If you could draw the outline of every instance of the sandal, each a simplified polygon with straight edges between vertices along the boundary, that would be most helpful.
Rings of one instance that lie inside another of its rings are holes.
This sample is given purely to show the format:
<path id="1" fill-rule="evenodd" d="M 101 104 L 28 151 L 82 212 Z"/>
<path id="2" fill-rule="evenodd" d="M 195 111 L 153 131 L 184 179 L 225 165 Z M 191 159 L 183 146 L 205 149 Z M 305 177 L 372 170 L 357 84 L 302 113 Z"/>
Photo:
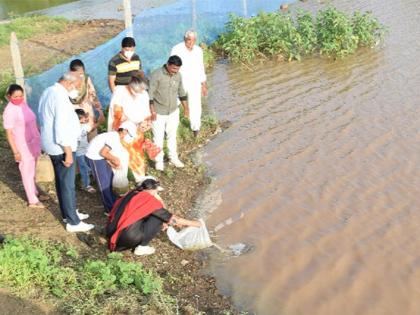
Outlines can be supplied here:
<path id="1" fill-rule="evenodd" d="M 43 209 L 46 207 L 40 202 L 33 204 L 29 204 L 28 207 L 31 208 Z"/>
<path id="2" fill-rule="evenodd" d="M 51 198 L 47 195 L 41 194 L 37 196 L 39 197 L 38 198 L 42 203 L 42 201 L 46 201 L 50 199 Z"/>
<path id="3" fill-rule="evenodd" d="M 96 189 L 90 185 L 86 187 L 83 189 L 89 193 L 96 193 Z"/>

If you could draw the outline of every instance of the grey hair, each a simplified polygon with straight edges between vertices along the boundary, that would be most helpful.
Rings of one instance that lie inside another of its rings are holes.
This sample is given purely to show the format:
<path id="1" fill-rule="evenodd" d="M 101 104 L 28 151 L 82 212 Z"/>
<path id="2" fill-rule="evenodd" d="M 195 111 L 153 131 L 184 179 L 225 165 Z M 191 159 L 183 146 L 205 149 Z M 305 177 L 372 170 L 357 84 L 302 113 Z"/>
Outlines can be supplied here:
<path id="1" fill-rule="evenodd" d="M 133 76 L 130 81 L 129 86 L 135 88 L 133 89 L 138 89 L 140 88 L 144 90 L 146 90 L 148 89 L 148 85 L 146 81 L 146 80 L 143 79 L 135 76 Z"/>
<path id="2" fill-rule="evenodd" d="M 71 82 L 75 82 L 79 80 L 79 77 L 73 73 L 69 72 L 65 72 L 59 79 L 58 82 L 66 81 Z"/>
<path id="3" fill-rule="evenodd" d="M 132 87 L 136 89 L 140 88 L 144 90 L 147 90 L 148 89 L 148 85 L 144 82 L 140 82 L 142 83 L 130 83 L 129 85 Z"/>
<path id="4" fill-rule="evenodd" d="M 186 31 L 184 37 L 184 39 L 188 38 L 192 36 L 194 36 L 194 38 L 197 38 L 197 32 L 195 30 L 191 29 L 190 29 Z"/>

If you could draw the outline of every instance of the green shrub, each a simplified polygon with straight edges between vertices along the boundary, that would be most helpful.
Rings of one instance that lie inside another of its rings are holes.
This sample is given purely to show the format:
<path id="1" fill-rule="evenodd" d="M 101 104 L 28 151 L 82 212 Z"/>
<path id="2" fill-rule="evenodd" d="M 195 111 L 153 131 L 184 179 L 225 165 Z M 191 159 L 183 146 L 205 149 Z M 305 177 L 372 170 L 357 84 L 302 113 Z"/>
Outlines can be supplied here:
<path id="1" fill-rule="evenodd" d="M 307 55 L 314 53 L 317 48 L 317 33 L 315 24 L 312 15 L 308 11 L 298 10 L 296 18 L 296 28 L 301 37 L 301 45 L 300 49 L 302 54 Z"/>
<path id="2" fill-rule="evenodd" d="M 12 289 L 18 295 L 29 297 L 40 296 L 46 299 L 55 299 L 60 309 L 68 313 L 102 313 L 103 305 L 108 298 L 113 299 L 121 295 L 122 299 L 118 299 L 118 304 L 123 305 L 125 296 L 136 296 L 151 297 L 157 301 L 157 306 L 165 309 L 170 308 L 173 302 L 171 298 L 163 293 L 162 281 L 160 277 L 150 270 L 145 270 L 140 263 L 127 262 L 122 259 L 122 255 L 118 253 L 110 253 L 105 260 L 90 260 L 86 261 L 80 258 L 75 250 L 59 244 L 33 238 L 23 238 L 19 239 L 8 239 L 0 250 L 0 283 Z"/>
<path id="3" fill-rule="evenodd" d="M 251 63 L 256 58 L 258 50 L 258 41 L 257 32 L 254 32 L 255 19 L 245 19 L 236 15 L 232 14 L 226 26 L 227 31 L 221 34 L 218 40 L 220 47 L 229 57 L 229 58 L 235 62 L 240 62 Z"/>
<path id="4" fill-rule="evenodd" d="M 76 272 L 69 268 L 60 265 L 62 249 L 59 247 L 53 247 L 49 246 L 48 242 L 39 240 L 35 241 L 30 239 L 8 239 L 0 253 L 0 282 L 7 284 L 19 291 L 24 291 L 28 290 L 32 291 L 39 290 L 45 294 L 50 294 L 61 297 L 64 294 L 66 286 L 71 286 L 76 284 Z"/>
<path id="5" fill-rule="evenodd" d="M 378 44 L 378 42 L 382 40 L 384 36 L 386 31 L 379 21 L 373 17 L 371 12 L 362 13 L 357 10 L 354 14 L 352 19 L 354 35 L 358 37 L 358 42 L 359 46 L 374 46 Z"/>
<path id="6" fill-rule="evenodd" d="M 319 50 L 321 54 L 325 54 L 329 56 L 335 56 L 342 57 L 354 53 L 358 46 L 358 37 L 353 32 L 353 28 L 351 20 L 345 13 L 341 12 L 332 7 L 319 12 L 316 20 L 317 28 Z"/>
<path id="7" fill-rule="evenodd" d="M 266 56 L 272 56 L 281 55 L 287 60 L 300 59 L 300 53 L 299 48 L 301 41 L 301 36 L 297 31 L 294 25 L 294 23 L 290 15 L 271 13 L 260 13 L 255 20 L 255 30 L 249 30 L 257 33 L 258 46 L 256 55 L 260 52 Z"/>
<path id="8" fill-rule="evenodd" d="M 216 55 L 214 51 L 207 46 L 206 44 L 202 43 L 201 42 L 200 46 L 203 50 L 204 65 L 206 69 L 207 70 L 211 69 L 214 65 L 216 59 Z"/>
<path id="9" fill-rule="evenodd" d="M 369 13 L 363 13 L 356 12 L 352 17 L 332 7 L 319 11 L 316 18 L 308 11 L 299 10 L 295 16 L 279 12 L 271 13 L 260 12 L 257 16 L 248 19 L 231 14 L 226 26 L 226 32 L 221 34 L 218 39 L 212 46 L 214 50 L 228 56 L 231 61 L 238 63 L 251 64 L 258 58 L 263 58 L 281 57 L 285 60 L 300 60 L 302 55 L 317 54 L 325 55 L 329 57 L 343 57 L 353 53 L 361 46 L 373 46 L 383 39 L 386 29 Z"/>

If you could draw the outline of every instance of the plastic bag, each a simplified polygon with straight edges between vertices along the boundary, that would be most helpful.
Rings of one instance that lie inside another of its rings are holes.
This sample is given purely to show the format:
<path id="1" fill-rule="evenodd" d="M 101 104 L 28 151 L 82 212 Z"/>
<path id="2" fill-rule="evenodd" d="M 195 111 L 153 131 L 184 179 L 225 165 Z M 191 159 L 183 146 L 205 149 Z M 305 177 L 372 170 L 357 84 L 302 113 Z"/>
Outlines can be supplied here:
<path id="1" fill-rule="evenodd" d="M 127 177 L 127 173 L 125 173 L 120 169 L 113 169 L 114 175 L 112 183 L 112 187 L 115 194 L 120 196 L 123 195 L 128 191 L 129 187 L 129 182 Z"/>
<path id="2" fill-rule="evenodd" d="M 35 181 L 38 182 L 53 182 L 55 178 L 54 173 L 54 169 L 51 160 L 49 156 L 45 154 L 41 154 L 43 155 L 40 155 L 36 163 L 36 172 Z"/>
<path id="3" fill-rule="evenodd" d="M 186 250 L 196 250 L 206 248 L 212 246 L 213 244 L 211 240 L 204 221 L 200 218 L 201 227 L 189 227 L 185 228 L 178 232 L 172 227 L 168 227 L 167 231 L 167 235 L 170 241 L 180 248 Z"/>
<path id="4" fill-rule="evenodd" d="M 112 188 L 115 194 L 118 196 L 124 195 L 129 189 L 129 183 L 127 175 L 128 175 L 128 170 L 129 158 L 128 153 L 125 149 L 117 152 L 113 150 L 110 153 L 119 158 L 120 162 L 120 167 L 117 169 L 112 169 L 114 175 L 112 182 Z"/>

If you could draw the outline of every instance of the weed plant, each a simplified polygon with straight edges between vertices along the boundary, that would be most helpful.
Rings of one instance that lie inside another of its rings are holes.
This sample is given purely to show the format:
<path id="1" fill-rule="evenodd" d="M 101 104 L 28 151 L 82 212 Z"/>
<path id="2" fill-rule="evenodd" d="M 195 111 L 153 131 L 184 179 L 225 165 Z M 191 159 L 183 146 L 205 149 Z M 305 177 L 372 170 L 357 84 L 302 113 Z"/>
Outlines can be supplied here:
<path id="1" fill-rule="evenodd" d="M 58 307 L 65 312 L 73 314 L 78 313 L 90 314 L 103 313 L 106 308 L 116 311 L 116 306 L 121 311 L 142 311 L 137 307 L 144 307 L 146 302 L 154 301 L 151 307 L 159 309 L 161 313 L 170 313 L 173 303 L 172 299 L 163 292 L 162 281 L 160 277 L 150 270 L 145 270 L 140 263 L 125 262 L 121 259 L 122 255 L 118 253 L 112 253 L 104 260 L 80 260 L 76 251 L 63 245 L 33 238 L 22 238 L 20 239 L 7 239 L 0 252 L 0 283 L 14 289 L 16 294 L 26 297 L 39 297 L 58 301 Z M 139 300 L 134 303 L 129 299 L 138 296 Z M 129 305 L 124 301 L 130 301 Z"/>
<path id="2" fill-rule="evenodd" d="M 245 18 L 232 14 L 226 26 L 227 31 L 221 34 L 218 39 L 212 46 L 215 51 L 221 52 L 234 62 L 240 63 L 251 64 L 258 58 L 271 58 L 275 57 L 286 60 L 299 60 L 306 55 L 321 54 L 329 57 L 338 58 L 354 53 L 359 47 L 366 46 L 374 47 L 382 40 L 386 32 L 386 28 L 369 12 L 362 13 L 357 11 L 351 16 L 332 7 L 320 11 L 315 17 L 308 11 L 299 10 L 296 15 L 281 12 L 269 13 L 262 12 L 251 18 Z"/>

